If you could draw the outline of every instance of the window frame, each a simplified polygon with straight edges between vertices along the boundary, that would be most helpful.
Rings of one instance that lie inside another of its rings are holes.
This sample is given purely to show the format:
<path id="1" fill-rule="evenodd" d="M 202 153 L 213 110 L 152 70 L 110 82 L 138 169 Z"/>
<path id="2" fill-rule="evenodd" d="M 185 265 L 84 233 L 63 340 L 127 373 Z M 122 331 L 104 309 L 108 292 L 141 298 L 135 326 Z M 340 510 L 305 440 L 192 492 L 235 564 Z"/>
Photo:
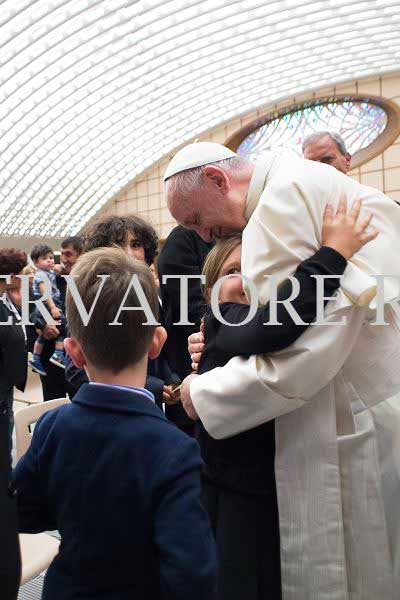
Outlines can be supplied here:
<path id="1" fill-rule="evenodd" d="M 367 95 L 349 94 L 343 95 L 339 94 L 315 98 L 298 103 L 291 103 L 280 109 L 270 110 L 242 128 L 231 136 L 225 143 L 226 146 L 236 152 L 239 146 L 245 138 L 258 129 L 276 119 L 300 110 L 323 104 L 346 102 L 367 102 L 375 105 L 383 109 L 387 116 L 387 122 L 385 128 L 372 143 L 352 155 L 352 159 L 351 170 L 355 169 L 379 155 L 395 141 L 400 134 L 400 107 L 395 103 L 388 99 L 380 97 Z"/>

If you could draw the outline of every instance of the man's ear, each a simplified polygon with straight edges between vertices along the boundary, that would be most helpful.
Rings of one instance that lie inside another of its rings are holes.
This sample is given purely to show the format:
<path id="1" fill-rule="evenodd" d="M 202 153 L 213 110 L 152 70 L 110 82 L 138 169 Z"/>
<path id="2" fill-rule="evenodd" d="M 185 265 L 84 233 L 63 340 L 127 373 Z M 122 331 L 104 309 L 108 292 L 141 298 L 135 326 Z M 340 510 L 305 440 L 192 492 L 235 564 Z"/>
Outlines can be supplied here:
<path id="1" fill-rule="evenodd" d="M 230 190 L 230 181 L 228 176 L 223 169 L 213 164 L 203 166 L 203 174 L 212 185 L 218 188 L 219 191 L 225 194 Z"/>
<path id="2" fill-rule="evenodd" d="M 153 359 L 158 357 L 161 351 L 163 346 L 167 339 L 167 333 L 164 327 L 158 326 L 155 330 L 148 354 L 149 358 Z"/>
<path id="3" fill-rule="evenodd" d="M 87 362 L 80 343 L 74 338 L 69 337 L 64 340 L 64 346 L 67 353 L 72 359 L 75 366 L 79 368 L 84 368 Z"/>
<path id="4" fill-rule="evenodd" d="M 345 156 L 346 160 L 346 164 L 348 169 L 350 169 L 351 165 L 351 155 L 347 152 Z"/>

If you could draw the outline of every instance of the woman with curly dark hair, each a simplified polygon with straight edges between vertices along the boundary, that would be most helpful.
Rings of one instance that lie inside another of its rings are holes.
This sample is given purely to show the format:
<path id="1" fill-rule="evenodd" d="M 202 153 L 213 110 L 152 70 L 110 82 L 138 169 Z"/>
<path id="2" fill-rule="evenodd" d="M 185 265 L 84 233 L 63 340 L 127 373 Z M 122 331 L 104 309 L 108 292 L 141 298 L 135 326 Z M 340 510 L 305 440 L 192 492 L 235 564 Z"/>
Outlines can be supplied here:
<path id="1" fill-rule="evenodd" d="M 153 263 L 157 253 L 158 241 L 157 233 L 151 225 L 136 215 L 129 215 L 125 216 L 108 216 L 89 225 L 83 235 L 83 251 L 87 252 L 99 247 L 107 247 L 114 246 L 119 247 L 126 251 L 129 255 L 133 256 L 139 260 L 145 261 L 149 266 Z"/>
<path id="2" fill-rule="evenodd" d="M 158 236 L 152 225 L 134 214 L 125 216 L 107 216 L 89 225 L 83 234 L 83 252 L 85 253 L 100 247 L 119 247 L 129 255 L 147 263 L 148 266 L 152 265 L 157 254 Z M 175 401 L 171 385 L 179 382 L 179 376 L 172 372 L 163 356 L 153 360 L 149 360 L 148 371 L 145 388 L 152 392 L 159 407 L 164 403 L 171 403 Z M 85 370 L 76 367 L 71 358 L 67 356 L 65 373 L 68 383 L 78 390 L 87 380 L 87 376 Z"/>
<path id="3" fill-rule="evenodd" d="M 20 559 L 17 533 L 16 510 L 16 499 L 9 494 L 9 484 L 11 472 L 11 458 L 13 419 L 13 389 L 14 385 L 23 391 L 26 383 L 27 369 L 27 357 L 24 328 L 17 324 L 20 319 L 19 309 L 21 302 L 20 286 L 21 282 L 16 276 L 21 273 L 27 262 L 27 256 L 25 252 L 13 248 L 9 249 L 2 248 L 0 252 L 0 277 L 5 275 L 10 276 L 8 282 L 3 276 L 0 280 L 0 295 L 2 299 L 0 304 L 0 458 L 0 529 L 2 533 L 3 563 L 0 572 L 0 588 L 5 600 L 16 598 L 20 576 Z M 10 321 L 10 325 L 4 325 Z"/>

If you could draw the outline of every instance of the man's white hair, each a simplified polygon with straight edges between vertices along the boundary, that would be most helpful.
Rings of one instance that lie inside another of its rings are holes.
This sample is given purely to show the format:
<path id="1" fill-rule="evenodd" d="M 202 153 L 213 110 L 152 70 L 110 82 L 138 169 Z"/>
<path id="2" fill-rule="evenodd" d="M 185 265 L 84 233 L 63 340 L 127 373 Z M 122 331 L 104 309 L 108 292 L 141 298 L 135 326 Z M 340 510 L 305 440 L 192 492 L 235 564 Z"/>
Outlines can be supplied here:
<path id="1" fill-rule="evenodd" d="M 164 184 L 164 188 L 167 198 L 177 198 L 181 201 L 189 200 L 195 194 L 201 193 L 204 182 L 203 175 L 204 167 L 209 165 L 197 167 L 179 172 L 168 178 Z M 245 160 L 239 157 L 234 157 L 211 163 L 217 166 L 227 173 L 239 172 L 245 169 L 249 163 Z"/>
<path id="2" fill-rule="evenodd" d="M 303 153 L 307 145 L 324 137 L 327 136 L 333 141 L 335 142 L 338 148 L 342 155 L 344 155 L 348 153 L 344 139 L 338 133 L 334 132 L 325 131 L 321 131 L 310 135 L 305 138 L 302 145 L 302 149 Z"/>

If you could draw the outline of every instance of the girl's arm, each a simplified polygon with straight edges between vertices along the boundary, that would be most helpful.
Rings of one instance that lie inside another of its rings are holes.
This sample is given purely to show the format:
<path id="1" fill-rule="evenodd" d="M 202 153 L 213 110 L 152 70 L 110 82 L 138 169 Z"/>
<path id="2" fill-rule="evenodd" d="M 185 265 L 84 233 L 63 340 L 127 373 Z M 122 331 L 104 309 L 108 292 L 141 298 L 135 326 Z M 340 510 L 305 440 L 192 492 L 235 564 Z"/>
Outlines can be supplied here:
<path id="1" fill-rule="evenodd" d="M 259 354 L 274 352 L 284 349 L 293 344 L 316 318 L 317 304 L 316 287 L 317 281 L 313 275 L 342 275 L 347 265 L 346 259 L 338 252 L 332 248 L 323 246 L 311 257 L 300 263 L 294 274 L 300 285 L 300 293 L 291 303 L 301 319 L 306 325 L 296 325 L 283 304 L 277 303 L 277 321 L 282 325 L 262 325 L 270 321 L 270 307 L 269 303 L 258 309 L 254 318 L 247 324 L 237 327 L 220 324 L 215 341 L 216 348 L 232 356 Z M 250 306 L 242 304 L 227 303 L 220 305 L 222 317 L 229 323 L 239 323 L 244 320 L 248 313 Z M 324 281 L 325 296 L 329 297 L 334 295 L 340 284 L 339 278 L 329 278 Z M 279 302 L 289 298 L 292 291 L 292 284 L 290 280 L 285 280 L 279 288 L 277 298 Z"/>
<path id="2" fill-rule="evenodd" d="M 371 212 L 360 217 L 361 200 L 356 200 L 348 213 L 345 199 L 341 196 L 336 214 L 328 203 L 323 217 L 322 238 L 322 247 L 311 257 L 302 262 L 297 268 L 294 275 L 300 283 L 300 294 L 291 304 L 306 325 L 296 325 L 282 304 L 277 304 L 277 321 L 282 325 L 262 325 L 270 320 L 270 307 L 268 303 L 258 311 L 255 317 L 246 325 L 239 328 L 221 325 L 218 331 L 217 347 L 234 356 L 270 353 L 285 349 L 294 343 L 315 319 L 317 307 L 316 290 L 317 280 L 311 275 L 342 275 L 350 258 L 367 243 L 376 238 L 379 232 L 375 228 L 368 230 L 372 217 Z M 226 308 L 225 321 L 240 323 L 247 314 L 246 306 L 238 307 L 231 305 Z M 341 284 L 339 278 L 327 278 L 325 282 L 325 296 L 332 296 Z M 290 297 L 292 286 L 290 280 L 285 280 L 278 292 L 278 300 L 284 300 Z"/>

